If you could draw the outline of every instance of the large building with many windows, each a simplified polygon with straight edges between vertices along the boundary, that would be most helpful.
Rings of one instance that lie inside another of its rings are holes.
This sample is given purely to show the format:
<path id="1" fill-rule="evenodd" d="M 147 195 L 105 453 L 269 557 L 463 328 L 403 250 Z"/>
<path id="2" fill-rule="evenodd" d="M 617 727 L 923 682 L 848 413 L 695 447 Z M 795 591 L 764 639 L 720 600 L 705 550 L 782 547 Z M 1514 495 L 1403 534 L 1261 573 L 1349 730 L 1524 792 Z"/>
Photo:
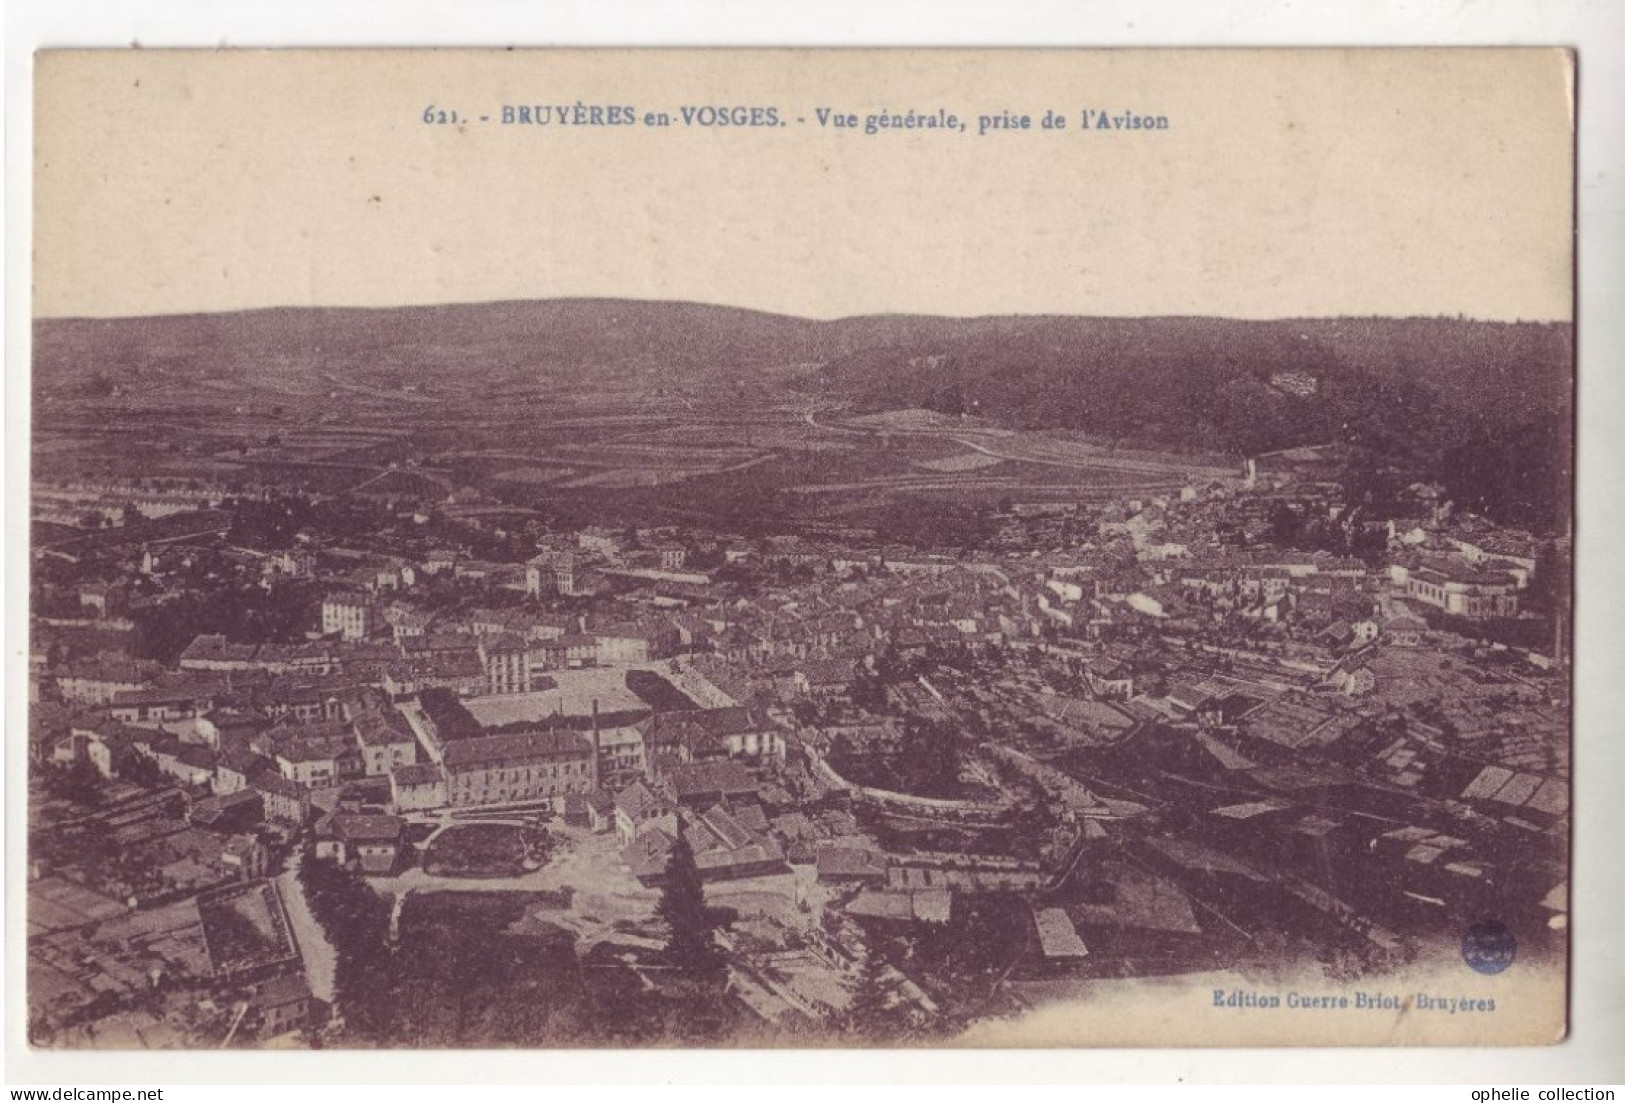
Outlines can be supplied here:
<path id="1" fill-rule="evenodd" d="M 458 740 L 447 743 L 442 763 L 447 803 L 453 807 L 522 803 L 591 792 L 598 783 L 593 741 L 581 732 L 558 730 L 535 730 Z"/>
<path id="2" fill-rule="evenodd" d="M 322 603 L 322 632 L 326 635 L 338 634 L 341 638 L 349 640 L 365 639 L 370 635 L 376 624 L 374 608 L 369 598 L 357 594 L 338 593 L 329 595 Z"/>
<path id="3" fill-rule="evenodd" d="M 1510 574 L 1469 569 L 1447 573 L 1437 570 L 1424 568 L 1410 572 L 1406 585 L 1407 596 L 1441 609 L 1450 614 L 1473 619 L 1516 616 L 1518 609 L 1517 582 Z"/>
<path id="4" fill-rule="evenodd" d="M 503 633 L 499 635 L 480 637 L 479 652 L 485 671 L 485 693 L 493 695 L 523 693 L 531 691 L 531 672 L 530 649 L 525 639 L 513 633 Z"/>

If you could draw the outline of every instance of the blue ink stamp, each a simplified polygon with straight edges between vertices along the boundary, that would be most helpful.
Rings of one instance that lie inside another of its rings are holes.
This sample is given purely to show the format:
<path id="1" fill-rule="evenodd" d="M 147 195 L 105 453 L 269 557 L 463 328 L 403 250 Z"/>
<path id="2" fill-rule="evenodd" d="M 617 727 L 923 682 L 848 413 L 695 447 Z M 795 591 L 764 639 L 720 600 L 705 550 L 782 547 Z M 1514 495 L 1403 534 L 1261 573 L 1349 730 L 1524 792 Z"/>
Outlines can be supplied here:
<path id="1" fill-rule="evenodd" d="M 1503 972 L 1511 966 L 1517 954 L 1517 938 L 1504 923 L 1494 920 L 1488 920 L 1471 925 L 1463 938 L 1461 949 L 1463 959 L 1468 966 L 1477 972 L 1486 975 L 1495 975 Z"/>

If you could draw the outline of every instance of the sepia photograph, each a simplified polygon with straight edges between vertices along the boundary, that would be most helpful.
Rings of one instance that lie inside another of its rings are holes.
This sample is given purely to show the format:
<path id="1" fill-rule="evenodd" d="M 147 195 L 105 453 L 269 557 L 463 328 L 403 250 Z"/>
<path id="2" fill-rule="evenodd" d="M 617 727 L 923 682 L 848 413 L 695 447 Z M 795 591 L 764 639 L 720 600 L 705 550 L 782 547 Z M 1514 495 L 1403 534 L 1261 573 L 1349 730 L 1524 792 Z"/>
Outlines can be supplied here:
<path id="1" fill-rule="evenodd" d="M 26 899 L 26 1041 L 41 1051 L 1547 1045 L 1565 1038 L 1569 999 L 1575 380 L 1574 56 L 1564 49 L 1094 50 L 43 50 L 35 60 L 26 746 L 26 861 L 6 887 Z"/>

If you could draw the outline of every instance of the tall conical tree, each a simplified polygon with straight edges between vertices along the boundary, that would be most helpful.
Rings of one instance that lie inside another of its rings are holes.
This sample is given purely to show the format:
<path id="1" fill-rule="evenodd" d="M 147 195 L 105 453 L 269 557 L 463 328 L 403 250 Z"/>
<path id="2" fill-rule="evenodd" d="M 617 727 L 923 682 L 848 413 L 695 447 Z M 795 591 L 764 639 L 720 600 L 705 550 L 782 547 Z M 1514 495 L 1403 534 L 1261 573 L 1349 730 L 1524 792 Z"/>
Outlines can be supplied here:
<path id="1" fill-rule="evenodd" d="M 852 990 L 851 1001 L 837 1022 L 842 1033 L 869 1045 L 884 1045 L 894 1042 L 908 1032 L 908 1007 L 897 998 L 897 982 L 885 959 L 878 949 L 872 946 L 868 950 Z"/>
<path id="2" fill-rule="evenodd" d="M 655 912 L 669 930 L 666 952 L 671 962 L 681 968 L 697 972 L 710 970 L 718 964 L 719 956 L 714 937 L 715 923 L 705 901 L 700 872 L 679 811 L 677 815 L 677 837 L 668 860 L 661 897 Z"/>

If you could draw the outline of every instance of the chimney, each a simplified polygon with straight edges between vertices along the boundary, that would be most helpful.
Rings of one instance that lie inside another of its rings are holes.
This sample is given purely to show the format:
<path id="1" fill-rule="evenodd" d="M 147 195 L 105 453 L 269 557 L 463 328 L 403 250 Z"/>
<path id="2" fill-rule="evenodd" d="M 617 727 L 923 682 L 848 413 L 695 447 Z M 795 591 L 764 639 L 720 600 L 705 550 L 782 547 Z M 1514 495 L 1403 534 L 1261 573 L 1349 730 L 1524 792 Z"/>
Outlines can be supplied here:
<path id="1" fill-rule="evenodd" d="M 594 790 L 600 788 L 600 769 L 601 739 L 599 719 L 599 702 L 597 698 L 593 698 L 591 704 L 592 728 L 592 781 Z"/>

